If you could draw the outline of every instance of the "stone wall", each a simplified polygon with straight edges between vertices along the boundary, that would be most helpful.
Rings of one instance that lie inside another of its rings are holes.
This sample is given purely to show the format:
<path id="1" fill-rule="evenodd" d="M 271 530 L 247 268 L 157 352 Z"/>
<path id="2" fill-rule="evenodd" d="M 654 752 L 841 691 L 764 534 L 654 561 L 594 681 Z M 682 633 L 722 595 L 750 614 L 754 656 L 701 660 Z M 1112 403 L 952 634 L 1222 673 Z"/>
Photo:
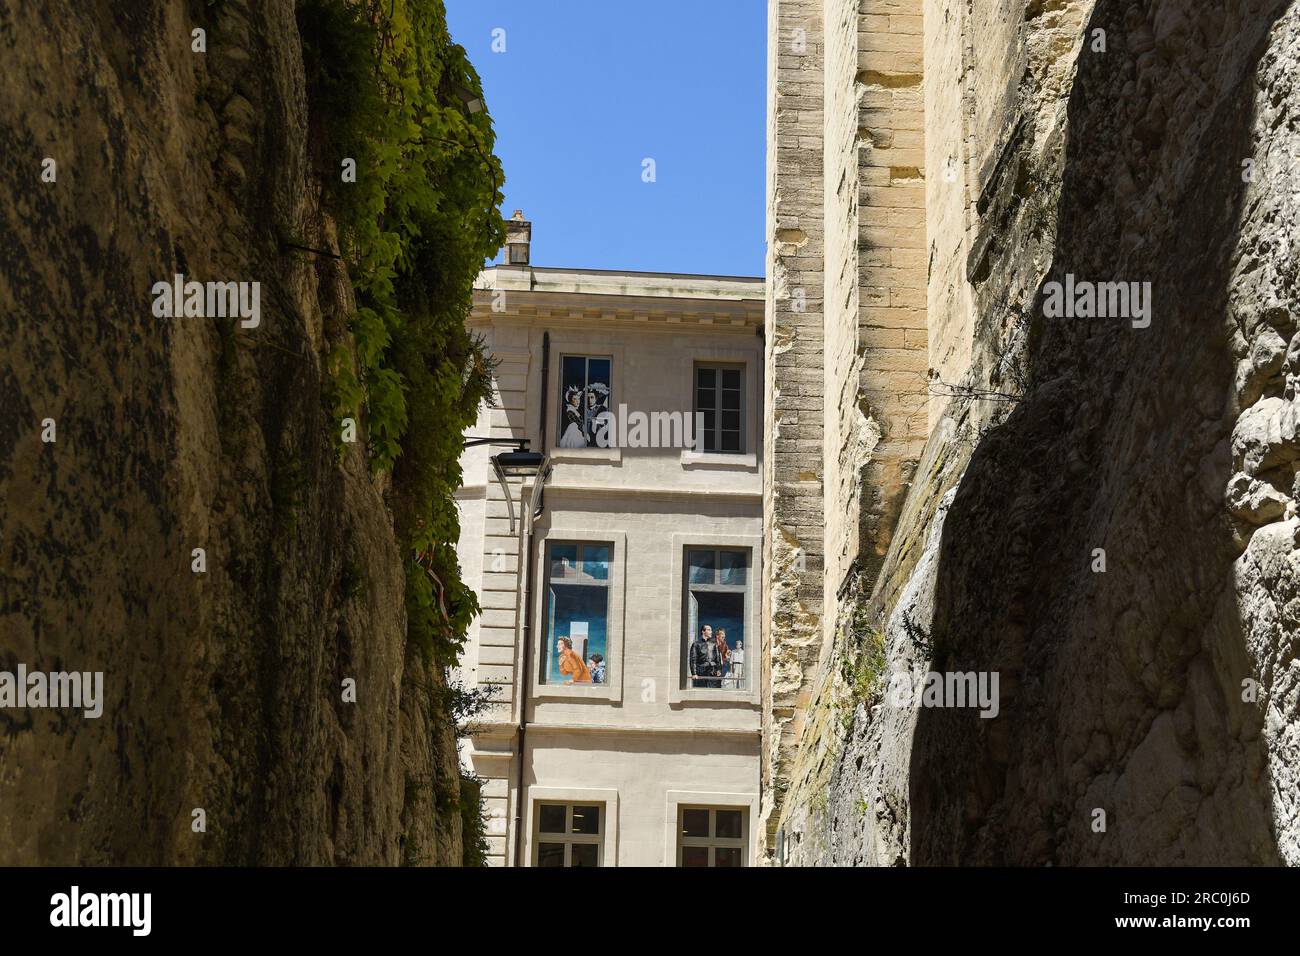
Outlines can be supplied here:
<path id="1" fill-rule="evenodd" d="M 931 236 L 930 349 L 947 390 L 934 405 L 935 422 L 884 566 L 837 615 L 836 647 L 820 667 L 783 817 L 791 863 L 896 864 L 1294 863 L 1299 859 L 1295 764 L 1294 586 L 1297 565 L 1295 375 L 1297 365 L 1296 186 L 1290 171 L 1299 13 L 1282 1 L 1237 0 L 1193 18 L 1176 0 L 1098 3 L 1029 6 L 1022 18 L 1001 4 L 927 5 L 927 83 L 936 83 L 926 154 L 957 157 L 954 196 L 934 174 L 927 178 L 927 216 L 944 234 Z M 1147 281 L 1153 290 L 1151 323 L 1048 317 L 1043 284 L 1069 274 L 1101 281 Z M 892 678 L 929 672 L 1000 675 L 997 716 L 892 697 Z M 1000 31 L 1016 37 L 1011 56 L 985 53 Z M 963 131 L 947 94 L 966 84 Z M 947 232 L 964 216 L 962 236 Z"/>
<path id="2" fill-rule="evenodd" d="M 462 850 L 453 726 L 429 719 L 443 676 L 407 654 L 403 563 L 385 501 L 386 479 L 371 474 L 362 439 L 338 458 L 324 405 L 326 328 L 355 309 L 346 272 L 334 257 L 298 255 L 280 245 L 285 236 L 330 251 L 335 239 L 308 174 L 310 145 L 301 44 L 292 1 L 219 4 L 0 4 L 0 150 L 13 160 L 0 166 L 0 229 L 6 245 L 0 272 L 0 669 L 103 671 L 105 700 L 98 720 L 61 710 L 0 710 L 0 865 L 231 865 L 459 863 Z M 158 318 L 151 313 L 153 283 L 178 273 L 200 280 L 260 281 L 261 324 L 241 329 L 236 319 Z M 191 29 L 206 28 L 207 53 L 191 51 Z M 57 160 L 55 182 L 39 180 L 45 156 Z M 343 679 L 356 680 L 357 703 L 342 701 Z M 205 550 L 206 571 L 193 571 L 194 548 Z M 195 808 L 206 812 L 206 833 L 193 830 Z M 41 440 L 47 417 L 57 426 L 53 442 Z"/>
<path id="3" fill-rule="evenodd" d="M 796 741 L 803 732 L 818 661 L 829 653 L 843 588 L 854 569 L 879 567 L 926 433 L 926 331 L 921 36 L 920 0 L 826 0 L 816 3 L 774 3 L 769 26 L 774 62 L 769 130 L 769 391 L 773 471 L 768 486 L 768 586 L 765 605 L 771 673 L 765 788 L 766 835 L 772 836 Z"/>
<path id="4" fill-rule="evenodd" d="M 851 383 L 856 392 L 843 394 L 836 415 L 851 424 L 859 437 L 853 452 L 844 457 L 843 479 L 853 483 L 842 500 L 837 493 L 827 509 L 857 525 L 849 548 L 827 583 L 827 594 L 843 592 L 849 572 L 873 576 L 883 561 L 928 430 L 925 199 L 926 166 L 923 125 L 922 17 L 920 0 L 863 0 L 847 3 L 858 10 L 856 72 L 851 84 L 857 99 L 858 284 L 860 304 L 856 317 L 857 376 Z M 828 73 L 828 81 L 847 87 L 850 78 Z M 840 609 L 834 605 L 826 615 L 832 624 Z"/>
<path id="5" fill-rule="evenodd" d="M 787 759 L 795 741 L 794 717 L 805 701 L 808 679 L 821 649 L 823 558 L 823 238 L 822 107 L 824 54 L 820 0 L 769 0 L 767 279 L 763 481 L 764 502 L 763 673 L 763 798 L 760 854 L 775 831 L 775 810 L 788 783 Z"/>

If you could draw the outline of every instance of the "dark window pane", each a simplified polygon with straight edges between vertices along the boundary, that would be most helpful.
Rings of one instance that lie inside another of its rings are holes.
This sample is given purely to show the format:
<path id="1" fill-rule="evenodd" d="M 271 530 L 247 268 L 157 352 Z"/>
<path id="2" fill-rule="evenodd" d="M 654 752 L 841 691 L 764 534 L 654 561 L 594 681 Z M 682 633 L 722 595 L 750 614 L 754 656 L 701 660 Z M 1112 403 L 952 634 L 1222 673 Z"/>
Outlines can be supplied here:
<path id="1" fill-rule="evenodd" d="M 599 867 L 598 854 L 599 848 L 596 844 L 576 843 L 571 846 L 571 867 Z"/>
<path id="2" fill-rule="evenodd" d="M 688 552 L 689 566 L 689 583 L 713 584 L 715 579 L 716 555 L 713 551 L 693 551 Z"/>
<path id="3" fill-rule="evenodd" d="M 538 867 L 564 867 L 564 844 L 540 843 L 538 850 Z"/>
<path id="4" fill-rule="evenodd" d="M 602 385 L 607 387 L 611 386 L 611 375 L 610 360 L 602 358 L 593 358 L 588 360 L 588 385 Z M 597 389 L 598 394 L 602 391 Z"/>
<path id="5" fill-rule="evenodd" d="M 583 554 L 583 570 L 590 577 L 599 580 L 608 580 L 608 568 L 610 557 L 610 548 L 606 546 L 589 546 L 584 547 Z"/>
<path id="6" fill-rule="evenodd" d="M 740 431 L 723 431 L 721 434 L 721 450 L 726 452 L 735 451 L 739 451 L 741 448 Z"/>
<path id="7" fill-rule="evenodd" d="M 725 410 L 739 410 L 741 406 L 740 397 L 740 393 L 735 391 L 725 390 L 722 393 L 722 408 Z"/>
<path id="8" fill-rule="evenodd" d="M 552 805 L 542 804 L 539 809 L 540 820 L 539 825 L 541 832 L 563 834 L 565 830 L 565 807 L 561 805 Z"/>
<path id="9" fill-rule="evenodd" d="M 734 585 L 745 585 L 746 579 L 748 556 L 745 552 L 724 551 L 719 554 L 720 568 L 720 583 Z"/>
<path id="10" fill-rule="evenodd" d="M 721 415 L 721 427 L 725 430 L 739 431 L 740 426 L 740 413 L 737 411 L 726 411 L 724 410 Z"/>
<path id="11" fill-rule="evenodd" d="M 682 835 L 690 837 L 709 837 L 709 811 L 704 809 L 684 809 L 682 813 Z"/>
<path id="12" fill-rule="evenodd" d="M 722 838 L 738 839 L 742 837 L 742 812 L 738 810 L 717 810 L 716 815 L 716 831 L 715 836 Z"/>
<path id="13" fill-rule="evenodd" d="M 557 407 L 558 417 L 558 435 L 562 437 L 571 421 L 580 421 L 580 412 L 582 405 L 582 396 L 586 386 L 586 359 L 579 356 L 564 356 L 562 360 Z"/>
<path id="14" fill-rule="evenodd" d="M 716 370 L 711 368 L 697 368 L 697 386 L 701 388 L 711 388 L 715 387 L 716 379 Z"/>
<path id="15" fill-rule="evenodd" d="M 708 867 L 708 847 L 701 847 L 689 846 L 682 848 L 682 867 Z"/>
<path id="16" fill-rule="evenodd" d="M 742 850 L 739 848 L 723 847 L 715 848 L 715 867 L 742 867 Z"/>
<path id="17" fill-rule="evenodd" d="M 563 385 L 585 386 L 586 370 L 586 358 L 579 356 L 565 356 L 562 361 L 561 375 Z"/>
<path id="18" fill-rule="evenodd" d="M 723 388 L 737 391 L 740 389 L 741 373 L 741 369 L 723 369 L 721 373 L 722 384 Z"/>
<path id="19" fill-rule="evenodd" d="M 597 835 L 600 831 L 600 811 L 598 806 L 574 806 L 573 813 L 572 833 Z"/>
<path id="20" fill-rule="evenodd" d="M 716 406 L 716 393 L 714 389 L 702 389 L 697 390 L 696 404 L 697 410 L 712 413 Z"/>

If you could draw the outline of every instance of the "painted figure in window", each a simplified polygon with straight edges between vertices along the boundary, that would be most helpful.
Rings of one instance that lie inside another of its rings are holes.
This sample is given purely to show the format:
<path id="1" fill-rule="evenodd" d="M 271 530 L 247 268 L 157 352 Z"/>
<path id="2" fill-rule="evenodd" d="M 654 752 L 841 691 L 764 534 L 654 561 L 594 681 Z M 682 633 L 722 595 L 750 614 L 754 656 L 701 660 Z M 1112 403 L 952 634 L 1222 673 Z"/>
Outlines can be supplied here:
<path id="1" fill-rule="evenodd" d="M 726 631 L 722 628 L 718 628 L 715 633 L 715 640 L 720 658 L 719 674 L 725 678 L 730 678 L 730 660 L 731 652 L 726 637 Z M 732 680 L 720 680 L 718 686 L 730 688 L 736 686 Z"/>
<path id="2" fill-rule="evenodd" d="M 733 686 L 737 688 L 745 688 L 744 663 L 745 653 L 743 640 L 738 640 L 735 647 L 730 654 L 730 676 L 734 678 Z"/>
<path id="3" fill-rule="evenodd" d="M 592 655 L 588 662 L 588 668 L 590 672 L 593 684 L 603 684 L 605 681 L 605 666 L 602 654 L 597 653 Z"/>
<path id="4" fill-rule="evenodd" d="M 575 386 L 570 386 L 565 392 L 564 425 L 558 446 L 565 448 L 582 448 L 587 447 L 588 441 L 585 429 L 585 419 L 582 407 L 583 390 Z"/>
<path id="5" fill-rule="evenodd" d="M 698 640 L 691 645 L 688 655 L 689 672 L 692 679 L 692 686 L 698 688 L 721 688 L 722 659 L 710 625 L 706 624 L 701 627 Z"/>
<path id="6" fill-rule="evenodd" d="M 608 406 L 610 394 L 610 388 L 602 382 L 593 382 L 586 390 L 585 430 L 588 446 L 610 447 L 610 438 L 608 434 L 609 418 Z"/>
<path id="7" fill-rule="evenodd" d="M 568 684 L 592 682 L 591 674 L 579 655 L 573 651 L 572 642 L 567 636 L 557 637 L 557 645 L 559 660 L 558 668 L 561 674 L 569 675 Z"/>

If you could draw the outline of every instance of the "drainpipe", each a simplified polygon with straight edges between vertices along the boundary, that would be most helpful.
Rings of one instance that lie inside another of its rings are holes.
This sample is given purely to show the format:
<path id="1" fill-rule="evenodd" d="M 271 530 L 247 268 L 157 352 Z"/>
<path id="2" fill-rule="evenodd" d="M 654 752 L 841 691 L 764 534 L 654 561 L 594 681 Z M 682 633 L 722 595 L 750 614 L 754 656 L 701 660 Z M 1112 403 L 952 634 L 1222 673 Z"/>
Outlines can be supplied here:
<path id="1" fill-rule="evenodd" d="M 523 866 L 523 817 L 526 799 L 524 763 L 526 750 L 527 714 L 527 696 L 531 685 L 532 635 L 532 598 L 534 579 L 534 564 L 532 550 L 533 522 L 541 510 L 543 486 L 549 473 L 549 455 L 538 470 L 527 511 L 523 515 L 521 559 L 526 562 L 523 608 L 523 650 L 521 671 L 516 680 L 516 692 L 519 697 L 519 707 L 514 866 Z M 549 332 L 544 332 L 543 339 L 540 414 L 540 450 L 546 455 L 548 381 L 549 373 Z"/>

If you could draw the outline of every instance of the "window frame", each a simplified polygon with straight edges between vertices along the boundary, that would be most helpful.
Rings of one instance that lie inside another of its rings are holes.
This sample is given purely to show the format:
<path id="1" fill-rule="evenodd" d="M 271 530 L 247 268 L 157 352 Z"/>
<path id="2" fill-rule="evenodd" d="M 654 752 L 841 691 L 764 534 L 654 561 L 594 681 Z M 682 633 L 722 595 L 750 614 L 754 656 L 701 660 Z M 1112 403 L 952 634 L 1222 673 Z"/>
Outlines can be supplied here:
<path id="1" fill-rule="evenodd" d="M 585 540 L 578 541 L 559 538 L 544 540 L 542 548 L 542 566 L 545 576 L 542 580 L 544 590 L 541 599 L 545 627 L 542 631 L 545 654 L 539 655 L 536 664 L 538 684 L 548 687 L 601 687 L 605 684 L 570 684 L 562 680 L 547 680 L 542 676 L 550 671 L 550 661 L 553 656 L 552 635 L 553 622 L 549 613 L 551 587 L 556 584 L 576 584 L 577 582 L 554 581 L 550 573 L 553 549 L 560 547 L 572 547 L 576 549 L 577 561 L 585 563 L 584 555 L 589 548 L 605 548 L 609 554 L 606 564 L 606 579 L 597 583 L 583 583 L 578 586 L 603 588 L 606 594 L 606 603 L 604 611 L 606 678 L 611 665 L 609 660 L 611 640 L 610 636 L 612 609 L 612 565 L 615 561 L 613 541 Z"/>
<path id="2" fill-rule="evenodd" d="M 537 852 L 537 827 L 533 825 L 534 818 L 540 824 L 540 811 L 533 808 L 540 803 L 603 804 L 602 831 L 603 842 L 599 867 L 616 867 L 618 863 L 619 819 L 619 794 L 616 788 L 580 788 L 533 785 L 526 789 L 526 827 L 522 858 L 531 866 Z M 513 846 L 514 822 L 513 816 L 515 801 L 519 798 L 517 789 L 512 784 L 510 805 L 512 817 L 508 826 L 507 865 L 514 864 Z"/>
<path id="3" fill-rule="evenodd" d="M 563 371 L 565 359 L 581 359 L 587 363 L 584 369 L 584 381 L 589 381 L 591 360 L 607 361 L 609 365 L 609 396 L 611 403 L 614 397 L 615 377 L 615 362 L 613 354 L 600 354 L 596 351 L 582 351 L 566 350 L 559 354 L 559 374 L 556 379 L 557 394 L 556 399 L 556 421 L 552 423 L 555 427 L 555 436 L 557 447 L 561 452 L 576 451 L 609 450 L 598 445 L 587 446 L 577 449 L 569 449 L 558 446 L 558 442 L 563 433 L 565 412 Z M 618 411 L 615 405 L 612 410 Z"/>
<path id="4" fill-rule="evenodd" d="M 718 376 L 715 386 L 715 402 L 713 410 L 716 417 L 714 432 L 718 447 L 712 449 L 704 447 L 702 434 L 700 438 L 700 448 L 694 449 L 698 454 L 726 456 L 743 456 L 747 454 L 749 434 L 748 424 L 747 385 L 746 363 L 735 361 L 703 360 L 698 359 L 693 363 L 691 375 L 692 414 L 699 417 L 705 410 L 699 406 L 699 371 L 712 369 Z M 721 417 L 723 413 L 721 375 L 723 371 L 735 371 L 739 373 L 739 425 L 738 432 L 739 448 L 732 450 L 722 450 L 722 432 Z"/>
<path id="5" fill-rule="evenodd" d="M 690 646 L 696 643 L 695 636 L 699 630 L 699 619 L 692 619 L 693 593 L 740 594 L 744 601 L 741 617 L 744 624 L 744 640 L 749 640 L 750 603 L 754 593 L 754 549 L 717 545 L 686 545 L 681 571 L 681 631 L 682 655 L 686 660 L 686 673 L 681 675 L 682 688 L 691 691 L 726 691 L 740 697 L 749 689 L 749 671 L 744 676 L 746 682 L 743 688 L 723 683 L 722 687 L 708 688 L 695 687 L 690 671 Z M 745 584 L 722 584 L 722 554 L 745 554 Z M 714 580 L 706 584 L 690 580 L 690 556 L 694 553 L 714 554 Z M 746 666 L 749 662 L 749 645 L 745 649 Z M 725 682 L 726 678 L 713 678 Z"/>
<path id="6" fill-rule="evenodd" d="M 545 426 L 546 450 L 552 461 L 565 461 L 596 465 L 622 462 L 622 449 L 618 447 L 563 448 L 559 444 L 563 429 L 556 424 L 563 421 L 563 385 L 562 374 L 564 357 L 607 358 L 611 361 L 611 393 L 609 407 L 616 414 L 623 397 L 623 380 L 626 367 L 623 344 L 615 337 L 595 331 L 584 334 L 571 329 L 552 329 L 551 334 L 551 352 L 547 368 L 550 393 L 546 397 L 547 402 L 555 402 L 557 407 L 552 414 L 549 409 Z"/>
<path id="7" fill-rule="evenodd" d="M 580 798 L 567 800 L 541 799 L 532 802 L 532 837 L 530 853 L 530 866 L 539 868 L 540 846 L 544 843 L 564 845 L 565 868 L 571 868 L 572 850 L 574 845 L 595 845 L 597 849 L 597 869 L 605 865 L 605 841 L 609 815 L 604 802 L 597 800 L 586 801 Z M 572 832 L 573 810 L 578 806 L 595 806 L 598 811 L 598 832 L 593 835 Z M 543 806 L 563 806 L 565 810 L 565 833 L 543 832 L 540 826 Z"/>
<path id="8" fill-rule="evenodd" d="M 762 350 L 751 346 L 726 345 L 716 342 L 703 344 L 691 350 L 691 360 L 680 363 L 678 374 L 683 397 L 682 405 L 694 411 L 696 404 L 696 367 L 736 366 L 742 368 L 742 401 L 746 414 L 742 416 L 743 453 L 698 451 L 693 447 L 682 449 L 679 464 L 684 470 L 729 471 L 758 474 L 763 444 L 759 421 L 763 391 L 762 376 Z M 751 407 L 755 408 L 756 414 L 747 414 Z"/>
<path id="9" fill-rule="evenodd" d="M 708 868 L 717 868 L 714 862 L 717 849 L 739 849 L 741 853 L 741 868 L 749 867 L 749 843 L 748 808 L 743 806 L 724 806 L 677 803 L 676 842 L 676 867 L 682 868 L 683 850 L 688 847 L 707 848 L 709 861 Z M 709 814 L 709 837 L 689 837 L 684 834 L 684 815 L 687 810 L 703 810 Z M 741 836 L 737 838 L 720 837 L 716 835 L 717 825 L 717 815 L 719 811 L 741 813 Z"/>
<path id="10" fill-rule="evenodd" d="M 675 668 L 669 690 L 669 702 L 716 701 L 746 702 L 758 706 L 758 680 L 754 679 L 761 641 L 756 618 L 758 599 L 756 588 L 761 579 L 762 537 L 684 533 L 674 533 L 672 537 L 673 577 L 674 585 L 670 600 L 669 621 L 673 631 Z M 689 618 L 687 571 L 687 554 L 688 550 L 747 550 L 749 554 L 745 591 L 744 630 L 746 646 L 747 688 L 741 689 L 691 687 L 688 672 L 689 647 L 687 630 Z"/>
<path id="11" fill-rule="evenodd" d="M 667 790 L 665 805 L 665 840 L 662 860 L 665 866 L 679 865 L 678 841 L 682 809 L 742 810 L 744 868 L 756 866 L 759 795 L 754 793 Z"/>
<path id="12" fill-rule="evenodd" d="M 623 695 L 623 656 L 625 625 L 625 578 L 627 555 L 627 532 L 603 530 L 595 534 L 589 530 L 562 526 L 536 530 L 537 547 L 533 556 L 535 580 L 541 585 L 534 587 L 533 606 L 530 611 L 536 639 L 526 677 L 529 698 L 534 701 L 594 699 L 598 701 L 621 702 Z M 547 683 L 542 681 L 544 657 L 549 651 L 548 591 L 550 582 L 549 561 L 551 546 L 556 544 L 597 545 L 610 547 L 606 636 L 606 678 L 604 684 L 581 684 Z M 516 659 L 522 664 L 522 634 L 520 634 Z M 556 515 L 562 520 L 570 516 Z"/>

